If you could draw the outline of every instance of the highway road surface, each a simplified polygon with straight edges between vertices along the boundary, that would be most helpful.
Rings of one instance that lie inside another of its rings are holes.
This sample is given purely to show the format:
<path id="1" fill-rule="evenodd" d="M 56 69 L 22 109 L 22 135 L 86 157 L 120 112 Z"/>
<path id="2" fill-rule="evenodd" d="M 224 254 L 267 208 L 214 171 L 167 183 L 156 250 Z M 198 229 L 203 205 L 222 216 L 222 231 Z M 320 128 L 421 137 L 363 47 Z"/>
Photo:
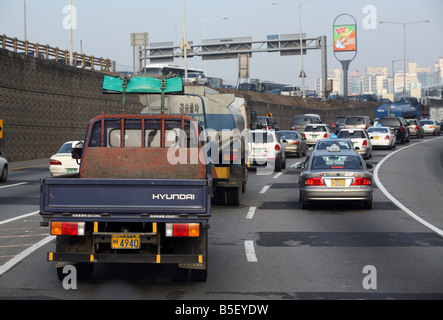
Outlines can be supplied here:
<path id="1" fill-rule="evenodd" d="M 39 205 L 39 179 L 49 175 L 47 159 L 11 164 L 8 182 L 0 185 L 0 299 L 115 299 L 244 301 L 261 300 L 380 299 L 443 299 L 443 137 L 427 137 L 423 139 L 412 139 L 409 144 L 399 145 L 393 150 L 374 150 L 372 159 L 366 161 L 375 165 L 373 172 L 376 183 L 373 210 L 364 210 L 357 204 L 326 203 L 313 206 L 310 210 L 300 210 L 298 194 L 298 171 L 292 166 L 305 158 L 289 157 L 286 169 L 270 175 L 259 175 L 254 171 L 250 172 L 247 189 L 240 207 L 213 206 L 209 244 L 209 274 L 207 283 L 172 282 L 170 266 L 106 264 L 96 266 L 93 281 L 78 281 L 76 289 L 66 289 L 57 277 L 54 265 L 46 260 L 46 252 L 54 250 L 55 242 L 49 234 L 48 228 L 40 226 Z"/>

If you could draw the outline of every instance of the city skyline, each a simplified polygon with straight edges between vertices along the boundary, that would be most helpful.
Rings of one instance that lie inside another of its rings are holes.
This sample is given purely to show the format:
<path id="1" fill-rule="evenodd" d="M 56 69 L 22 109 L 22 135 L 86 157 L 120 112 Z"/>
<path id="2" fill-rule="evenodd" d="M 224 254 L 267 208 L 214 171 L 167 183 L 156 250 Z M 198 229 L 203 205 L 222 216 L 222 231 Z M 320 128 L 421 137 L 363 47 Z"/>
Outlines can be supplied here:
<path id="1" fill-rule="evenodd" d="M 393 73 L 392 67 L 386 66 L 364 66 L 364 72 L 356 69 L 351 69 L 348 76 L 349 81 L 348 86 L 348 95 L 365 94 L 374 94 L 391 100 L 395 100 L 393 94 L 394 90 L 397 96 L 402 93 L 403 87 L 403 75 L 404 71 L 399 69 Z M 437 86 L 442 86 L 443 82 L 443 58 L 441 57 L 431 66 L 419 66 L 417 62 L 411 61 L 407 61 L 406 84 L 406 90 L 409 96 L 413 96 L 419 98 L 423 96 L 422 91 Z M 328 69 L 328 78 L 333 80 L 333 91 L 339 94 L 343 93 L 342 81 L 343 77 L 341 68 L 337 67 Z M 314 84 L 316 92 L 320 92 L 320 82 L 317 77 Z"/>

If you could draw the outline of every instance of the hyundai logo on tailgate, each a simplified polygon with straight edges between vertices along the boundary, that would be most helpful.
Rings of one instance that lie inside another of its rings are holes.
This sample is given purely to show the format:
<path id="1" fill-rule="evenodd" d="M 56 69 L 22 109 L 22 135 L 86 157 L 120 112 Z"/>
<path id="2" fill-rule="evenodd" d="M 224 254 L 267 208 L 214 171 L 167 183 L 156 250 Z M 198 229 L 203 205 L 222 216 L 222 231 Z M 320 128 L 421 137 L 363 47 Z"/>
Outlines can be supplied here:
<path id="1" fill-rule="evenodd" d="M 153 194 L 152 197 L 153 200 L 195 200 L 195 195 L 193 194 Z"/>

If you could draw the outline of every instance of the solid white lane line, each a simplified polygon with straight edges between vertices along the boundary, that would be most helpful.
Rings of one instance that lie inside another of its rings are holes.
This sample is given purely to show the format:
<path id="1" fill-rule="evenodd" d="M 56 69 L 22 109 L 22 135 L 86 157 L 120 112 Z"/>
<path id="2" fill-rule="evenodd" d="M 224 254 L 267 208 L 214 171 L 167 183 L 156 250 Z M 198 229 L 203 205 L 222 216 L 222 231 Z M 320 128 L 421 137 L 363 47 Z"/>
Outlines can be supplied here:
<path id="1" fill-rule="evenodd" d="M 255 213 L 256 207 L 250 207 L 247 214 L 246 219 L 252 219 Z"/>
<path id="2" fill-rule="evenodd" d="M 27 182 L 20 182 L 22 183 L 10 184 L 12 185 L 1 186 L 0 189 L 12 187 L 20 185 L 27 184 Z"/>
<path id="3" fill-rule="evenodd" d="M 252 240 L 245 240 L 244 244 L 245 246 L 245 251 L 248 263 L 249 262 L 258 262 L 257 258 L 255 254 L 254 243 Z"/>
<path id="4" fill-rule="evenodd" d="M 41 247 L 45 245 L 54 239 L 55 239 L 55 236 L 48 236 L 42 240 L 37 243 L 34 244 L 17 255 L 15 256 L 0 267 L 0 276 L 2 275 L 14 266 L 33 252 Z"/>
<path id="5" fill-rule="evenodd" d="M 6 220 L 0 221 L 0 225 L 4 224 L 17 220 L 28 217 L 29 216 L 31 216 L 39 213 L 41 211 L 35 211 L 33 212 L 19 216 L 12 218 Z"/>
<path id="6" fill-rule="evenodd" d="M 398 200 L 391 195 L 381 183 L 378 176 L 378 172 L 382 164 L 390 157 L 400 151 L 421 143 L 424 143 L 435 140 L 433 138 L 432 140 L 428 140 L 420 142 L 404 147 L 389 154 L 380 161 L 377 165 L 374 171 L 374 179 L 380 191 L 382 191 L 386 197 L 394 203 L 398 207 L 414 219 L 441 236 L 443 236 L 443 230 L 440 229 L 431 224 L 410 210 L 405 206 Z"/>
<path id="7" fill-rule="evenodd" d="M 267 185 L 263 187 L 259 193 L 262 194 L 264 194 L 270 187 L 270 185 Z"/>

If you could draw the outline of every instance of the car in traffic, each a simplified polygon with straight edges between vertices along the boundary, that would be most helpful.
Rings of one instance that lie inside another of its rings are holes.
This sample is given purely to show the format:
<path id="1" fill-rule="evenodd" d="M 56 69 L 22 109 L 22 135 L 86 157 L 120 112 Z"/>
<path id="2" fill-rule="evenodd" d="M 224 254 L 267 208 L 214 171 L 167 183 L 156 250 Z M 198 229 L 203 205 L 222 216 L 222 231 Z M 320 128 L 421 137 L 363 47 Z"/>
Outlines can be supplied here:
<path id="1" fill-rule="evenodd" d="M 318 141 L 317 142 L 314 148 L 314 151 L 323 150 L 327 150 L 332 147 L 336 148 L 336 147 L 340 148 L 340 150 L 348 151 L 355 150 L 353 145 L 350 139 L 340 139 L 337 137 L 332 138 L 332 135 L 331 138 L 327 139 L 322 139 Z"/>
<path id="2" fill-rule="evenodd" d="M 376 127 L 372 127 L 368 128 L 367 132 L 371 140 L 371 145 L 372 143 L 373 148 L 378 147 L 386 147 L 391 150 L 391 149 L 396 147 L 396 138 L 395 133 L 393 129 L 389 127 L 375 126 Z"/>
<path id="3" fill-rule="evenodd" d="M 286 167 L 286 148 L 275 131 L 273 130 L 263 130 L 260 129 L 256 130 L 251 130 L 251 136 L 249 148 L 250 151 L 248 157 L 250 168 L 265 166 L 278 172 Z"/>
<path id="4" fill-rule="evenodd" d="M 327 150 L 321 150 L 315 151 L 306 159 L 304 163 L 300 162 L 295 165 L 295 168 L 302 169 L 299 178 L 299 198 L 301 209 L 307 209 L 314 202 L 331 200 L 342 201 L 357 201 L 362 203 L 365 209 L 372 209 L 373 190 L 372 173 L 368 170 L 374 167 L 370 164 L 366 164 L 361 155 L 353 150 L 345 151 L 337 147 L 332 147 Z"/>
<path id="5" fill-rule="evenodd" d="M 74 141 L 69 141 L 64 143 L 60 148 L 57 153 L 52 156 L 51 155 L 49 169 L 51 176 L 55 176 L 67 174 L 77 173 L 79 170 L 79 164 L 76 159 L 72 158 L 72 148 L 74 148 L 80 143 L 84 142 L 80 140 L 76 140 Z"/>
<path id="6" fill-rule="evenodd" d="M 424 136 L 424 132 L 423 127 L 421 123 L 418 119 L 414 118 L 416 119 L 405 119 L 407 127 L 409 128 L 410 136 L 414 136 L 417 138 L 423 138 Z"/>
<path id="7" fill-rule="evenodd" d="M 334 129 L 335 133 L 337 133 L 342 129 L 344 128 L 344 124 L 345 122 L 346 116 L 337 116 L 334 123 L 332 123 L 332 128 Z"/>
<path id="8" fill-rule="evenodd" d="M 307 125 L 312 124 L 320 124 L 322 120 L 315 116 L 305 115 L 296 115 L 292 118 L 290 126 L 290 130 L 294 130 L 300 132 L 300 133 L 304 132 L 305 129 Z"/>
<path id="9" fill-rule="evenodd" d="M 257 124 L 256 129 L 260 129 L 271 130 L 271 129 L 275 130 L 279 130 L 279 126 L 278 128 L 277 123 L 272 117 L 264 117 L 261 116 L 257 117 Z"/>
<path id="10" fill-rule="evenodd" d="M 347 116 L 345 119 L 344 124 L 344 128 L 347 129 L 367 129 L 375 124 L 374 123 L 368 116 Z"/>
<path id="11" fill-rule="evenodd" d="M 440 127 L 436 121 L 431 119 L 422 119 L 424 120 L 420 120 L 420 121 L 423 126 L 424 134 L 431 134 L 435 136 L 441 134 L 441 130 Z"/>
<path id="12" fill-rule="evenodd" d="M 354 147 L 358 153 L 362 155 L 366 159 L 372 158 L 372 145 L 370 137 L 365 129 L 343 129 L 338 133 L 338 138 L 350 139 Z"/>
<path id="13" fill-rule="evenodd" d="M 286 131 L 278 131 L 277 134 L 279 137 L 281 142 L 285 144 L 285 149 L 286 155 L 294 154 L 298 157 L 305 156 L 307 148 L 306 143 L 301 134 L 296 131 L 288 130 L 284 130 Z"/>
<path id="14" fill-rule="evenodd" d="M 317 142 L 318 140 L 328 138 L 333 134 L 332 128 L 329 125 L 325 124 L 311 124 L 306 126 L 304 131 L 302 135 L 306 142 L 306 145 L 310 146 L 314 146 Z"/>
<path id="15" fill-rule="evenodd" d="M 6 182 L 8 178 L 8 173 L 9 165 L 7 160 L 3 157 L 2 156 L 3 154 L 0 150 L 0 182 Z"/>
<path id="16" fill-rule="evenodd" d="M 300 88 L 301 87 L 295 86 L 284 86 L 281 90 L 281 95 L 291 96 L 295 96 L 300 97 L 302 96 L 302 92 Z"/>
<path id="17" fill-rule="evenodd" d="M 405 143 L 409 143 L 410 141 L 410 135 L 409 128 L 407 127 L 405 119 L 402 117 L 381 117 L 378 123 L 382 126 L 390 127 L 393 128 L 396 135 L 396 141 L 404 144 Z"/>

